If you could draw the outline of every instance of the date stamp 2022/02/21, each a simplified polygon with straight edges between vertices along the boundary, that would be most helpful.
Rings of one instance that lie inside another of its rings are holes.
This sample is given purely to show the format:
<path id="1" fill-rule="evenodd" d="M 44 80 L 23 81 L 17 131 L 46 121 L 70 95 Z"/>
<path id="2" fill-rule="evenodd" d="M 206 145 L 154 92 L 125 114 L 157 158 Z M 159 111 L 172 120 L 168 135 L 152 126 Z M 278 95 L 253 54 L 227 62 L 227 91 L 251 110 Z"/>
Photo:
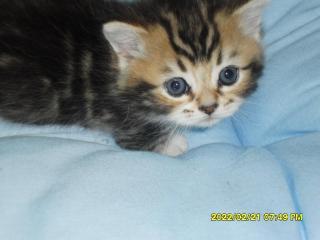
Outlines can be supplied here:
<path id="1" fill-rule="evenodd" d="M 262 221 L 267 222 L 302 222 L 304 217 L 302 213 L 212 213 L 211 216 L 211 221 L 214 222 L 258 222 Z"/>

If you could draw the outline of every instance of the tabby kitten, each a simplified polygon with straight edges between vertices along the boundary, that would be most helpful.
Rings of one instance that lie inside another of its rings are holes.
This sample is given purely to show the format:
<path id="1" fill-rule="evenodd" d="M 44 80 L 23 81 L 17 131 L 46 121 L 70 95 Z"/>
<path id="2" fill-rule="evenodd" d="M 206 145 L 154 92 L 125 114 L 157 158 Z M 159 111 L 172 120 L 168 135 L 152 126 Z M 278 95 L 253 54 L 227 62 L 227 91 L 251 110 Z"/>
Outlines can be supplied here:
<path id="1" fill-rule="evenodd" d="M 23 123 L 36 124 L 77 124 L 85 127 L 111 131 L 120 146 L 127 149 L 153 151 L 173 156 L 185 153 L 187 146 L 185 138 L 177 133 L 184 127 L 208 127 L 233 114 L 245 100 L 257 88 L 257 80 L 262 70 L 263 51 L 260 44 L 261 14 L 267 0 L 153 0 L 128 3 L 94 0 L 1 0 L 0 8 L 0 116 L 5 119 Z"/>

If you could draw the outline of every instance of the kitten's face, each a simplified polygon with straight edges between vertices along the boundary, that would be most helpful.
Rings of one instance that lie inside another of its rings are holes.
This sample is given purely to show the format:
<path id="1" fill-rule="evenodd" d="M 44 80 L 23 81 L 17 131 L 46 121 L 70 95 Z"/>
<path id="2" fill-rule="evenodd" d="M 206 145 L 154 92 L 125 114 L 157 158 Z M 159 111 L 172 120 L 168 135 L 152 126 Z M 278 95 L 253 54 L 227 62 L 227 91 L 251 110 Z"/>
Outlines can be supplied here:
<path id="1" fill-rule="evenodd" d="M 156 114 L 150 114 L 150 120 L 168 121 L 183 126 L 208 127 L 235 113 L 247 97 L 255 90 L 257 85 L 256 80 L 262 69 L 262 50 L 260 44 L 260 15 L 261 1 L 253 0 L 230 13 L 224 9 L 212 15 L 203 10 L 209 7 L 200 3 L 198 11 L 185 11 L 184 20 L 169 11 L 161 14 L 160 22 L 152 24 L 145 28 L 133 27 L 134 31 L 129 38 L 137 38 L 135 52 L 123 51 L 119 54 L 124 77 L 119 81 L 119 87 L 123 90 L 132 89 L 145 84 L 151 86 L 148 90 L 148 97 L 142 104 L 157 109 L 162 109 Z M 111 23 L 108 28 L 119 28 L 123 24 Z M 115 49 L 120 46 L 113 45 Z M 246 26 L 246 20 L 250 25 Z"/>

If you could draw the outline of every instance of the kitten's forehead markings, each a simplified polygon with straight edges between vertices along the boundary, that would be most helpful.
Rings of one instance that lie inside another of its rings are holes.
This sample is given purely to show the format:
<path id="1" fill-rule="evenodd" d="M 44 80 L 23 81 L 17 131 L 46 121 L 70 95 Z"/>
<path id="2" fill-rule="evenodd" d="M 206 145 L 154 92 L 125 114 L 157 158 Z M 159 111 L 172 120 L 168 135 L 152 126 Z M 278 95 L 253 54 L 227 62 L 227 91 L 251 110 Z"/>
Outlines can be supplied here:
<path id="1" fill-rule="evenodd" d="M 177 64 L 182 72 L 187 72 L 187 69 L 185 65 L 180 58 L 179 60 L 178 58 L 177 63 Z"/>
<path id="2" fill-rule="evenodd" d="M 217 59 L 217 64 L 218 66 L 222 64 L 221 63 L 223 62 L 223 55 L 221 47 L 220 49 L 219 47 Z"/>
<path id="3" fill-rule="evenodd" d="M 173 13 L 163 13 L 160 22 L 161 26 L 165 29 L 167 34 L 169 38 L 170 44 L 177 54 L 183 56 L 187 58 L 194 64 L 199 61 L 207 60 L 206 61 L 211 59 L 212 54 L 219 45 L 220 38 L 220 34 L 216 23 L 214 23 L 213 18 L 210 22 L 207 18 L 207 14 L 206 11 L 197 9 L 199 10 L 199 16 L 195 15 L 188 15 L 184 21 L 188 26 L 184 26 L 177 18 Z M 181 28 L 185 27 L 185 29 Z"/>
<path id="4" fill-rule="evenodd" d="M 171 13 L 167 14 L 163 14 L 161 19 L 160 22 L 166 31 L 169 37 L 170 42 L 173 48 L 178 54 L 183 55 L 189 58 L 189 59 L 193 59 L 193 52 L 191 47 L 185 44 L 179 36 L 178 31 L 178 24 L 179 24 L 175 16 Z"/>
<path id="5" fill-rule="evenodd" d="M 214 41 L 215 43 L 214 36 L 214 35 L 218 33 L 215 31 L 214 30 L 211 26 L 209 29 L 208 27 L 208 35 L 206 39 L 206 49 L 208 49 L 207 52 L 208 50 L 207 54 L 207 58 L 210 59 L 213 51 L 214 49 L 211 51 L 212 46 L 211 48 L 211 46 Z"/>
<path id="6" fill-rule="evenodd" d="M 209 46 L 208 52 L 207 55 L 207 59 L 210 60 L 214 51 L 219 47 L 221 39 L 221 36 L 217 25 L 214 21 L 212 25 L 214 27 L 210 28 L 212 29 L 212 35 L 210 39 L 211 43 Z"/>

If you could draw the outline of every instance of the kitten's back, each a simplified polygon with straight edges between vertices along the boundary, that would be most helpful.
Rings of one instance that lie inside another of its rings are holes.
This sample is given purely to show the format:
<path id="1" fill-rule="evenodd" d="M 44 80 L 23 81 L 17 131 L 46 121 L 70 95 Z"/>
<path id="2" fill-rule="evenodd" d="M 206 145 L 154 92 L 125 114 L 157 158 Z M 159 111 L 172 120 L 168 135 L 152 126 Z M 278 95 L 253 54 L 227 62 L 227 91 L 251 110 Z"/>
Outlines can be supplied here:
<path id="1" fill-rule="evenodd" d="M 0 2 L 0 116 L 10 120 L 33 123 L 67 123 L 85 120 L 89 106 L 87 102 L 88 94 L 103 87 L 106 74 L 101 74 L 110 72 L 108 63 L 111 62 L 108 44 L 102 35 L 100 19 L 105 18 L 106 11 L 100 11 L 102 2 L 94 1 L 58 0 L 53 1 L 39 0 L 35 1 L 7 0 Z M 96 71 L 92 73 L 93 64 Z M 99 82 L 94 80 L 103 79 Z"/>

